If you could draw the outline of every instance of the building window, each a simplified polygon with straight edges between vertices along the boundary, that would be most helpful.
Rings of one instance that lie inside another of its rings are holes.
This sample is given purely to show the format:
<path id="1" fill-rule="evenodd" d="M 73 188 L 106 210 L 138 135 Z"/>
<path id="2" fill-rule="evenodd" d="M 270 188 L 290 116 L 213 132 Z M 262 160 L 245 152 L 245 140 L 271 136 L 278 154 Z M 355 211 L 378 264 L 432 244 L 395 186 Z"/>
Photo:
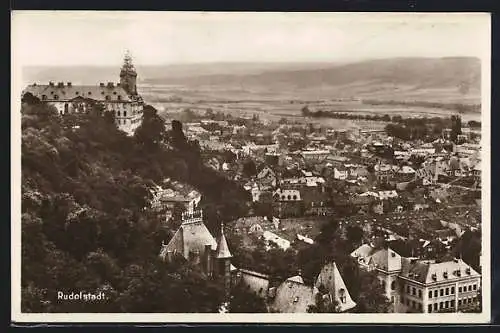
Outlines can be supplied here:
<path id="1" fill-rule="evenodd" d="M 428 312 L 431 313 L 432 311 L 432 304 L 429 304 L 428 307 Z"/>
<path id="2" fill-rule="evenodd" d="M 105 99 L 109 101 L 110 100 L 110 96 L 108 95 L 106 95 Z"/>
<path id="3" fill-rule="evenodd" d="M 391 295 L 391 303 L 394 303 L 394 299 L 395 300 L 393 295 L 392 297 Z"/>
<path id="4" fill-rule="evenodd" d="M 121 95 L 119 95 L 117 96 L 118 100 L 121 100 Z"/>
<path id="5" fill-rule="evenodd" d="M 346 303 L 346 298 L 345 291 L 342 287 L 339 291 L 339 296 L 341 303 Z"/>
<path id="6" fill-rule="evenodd" d="M 416 295 L 416 288 L 414 287 L 412 287 L 412 295 Z"/>
<path id="7" fill-rule="evenodd" d="M 444 303 L 442 302 L 440 302 L 439 307 L 439 309 L 443 309 Z"/>
<path id="8" fill-rule="evenodd" d="M 455 286 L 451 287 L 451 293 L 452 295 L 455 294 L 455 287 L 453 287 Z"/>
<path id="9" fill-rule="evenodd" d="M 54 99 L 57 100 L 59 99 L 59 96 L 58 95 L 54 95 Z"/>
<path id="10" fill-rule="evenodd" d="M 411 301 L 412 308 L 416 309 L 416 305 L 415 301 Z"/>
<path id="11" fill-rule="evenodd" d="M 449 301 L 445 301 L 445 307 L 446 309 L 449 308 Z"/>
<path id="12" fill-rule="evenodd" d="M 432 293 L 433 295 L 432 291 L 429 291 L 428 293 L 428 297 L 431 298 L 432 298 Z"/>
<path id="13" fill-rule="evenodd" d="M 396 286 L 396 282 L 394 281 L 392 281 L 391 284 L 391 290 L 395 290 Z"/>
<path id="14" fill-rule="evenodd" d="M 434 311 L 437 311 L 438 309 L 438 303 L 434 303 L 433 308 L 434 306 Z"/>
<path id="15" fill-rule="evenodd" d="M 419 289 L 418 292 L 418 297 L 421 298 L 422 298 L 422 290 Z"/>
<path id="16" fill-rule="evenodd" d="M 473 290 L 477 290 L 477 286 L 475 283 L 473 286 Z"/>
<path id="17" fill-rule="evenodd" d="M 462 301 L 460 298 L 458 301 L 458 306 L 461 306 L 462 305 Z"/>
<path id="18" fill-rule="evenodd" d="M 438 297 L 438 290 L 436 290 L 438 289 L 434 290 L 434 297 Z"/>
<path id="19" fill-rule="evenodd" d="M 423 305 L 421 303 L 417 303 L 418 305 L 418 309 L 419 311 L 423 311 Z"/>
<path id="20" fill-rule="evenodd" d="M 451 300 L 451 307 L 454 308 L 455 306 L 455 300 Z"/>
<path id="21" fill-rule="evenodd" d="M 462 288 L 461 285 L 458 289 L 458 292 L 461 293 L 462 292 Z"/>
<path id="22" fill-rule="evenodd" d="M 468 291 L 472 291 L 472 285 L 469 285 L 468 287 Z"/>
<path id="23" fill-rule="evenodd" d="M 117 112 L 117 116 L 120 117 L 120 113 L 121 114 L 119 110 Z"/>
<path id="24" fill-rule="evenodd" d="M 449 295 L 449 288 L 447 287 L 445 291 L 445 295 Z"/>
<path id="25" fill-rule="evenodd" d="M 442 289 L 440 289 L 440 296 L 443 296 L 444 294 L 444 290 Z"/>

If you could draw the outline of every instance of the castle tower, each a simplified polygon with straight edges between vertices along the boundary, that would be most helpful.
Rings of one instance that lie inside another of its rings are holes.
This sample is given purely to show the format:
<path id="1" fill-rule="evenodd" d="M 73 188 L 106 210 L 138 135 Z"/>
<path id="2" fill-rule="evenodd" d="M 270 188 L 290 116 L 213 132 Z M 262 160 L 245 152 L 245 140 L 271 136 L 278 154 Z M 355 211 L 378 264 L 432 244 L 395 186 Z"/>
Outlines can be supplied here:
<path id="1" fill-rule="evenodd" d="M 225 237 L 223 228 L 223 224 L 221 224 L 221 234 L 218 241 L 216 254 L 217 268 L 217 275 L 222 279 L 223 283 L 225 296 L 225 300 L 228 301 L 230 296 L 230 290 L 231 274 L 230 270 L 232 254 L 230 253 L 226 238 Z"/>
<path id="2" fill-rule="evenodd" d="M 124 63 L 121 69 L 120 76 L 120 84 L 129 95 L 137 95 L 137 91 L 136 84 L 137 74 L 135 69 L 132 63 L 132 59 L 130 53 L 127 51 L 124 58 Z"/>

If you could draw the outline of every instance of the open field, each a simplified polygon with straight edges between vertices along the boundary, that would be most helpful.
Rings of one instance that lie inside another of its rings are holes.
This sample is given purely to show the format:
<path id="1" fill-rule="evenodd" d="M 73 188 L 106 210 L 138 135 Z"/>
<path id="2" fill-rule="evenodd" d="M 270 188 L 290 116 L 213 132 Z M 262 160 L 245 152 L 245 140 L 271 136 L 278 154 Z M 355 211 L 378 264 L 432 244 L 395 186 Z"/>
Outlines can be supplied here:
<path id="1" fill-rule="evenodd" d="M 261 118 L 272 120 L 278 120 L 283 117 L 300 121 L 302 108 L 307 105 L 313 111 L 319 110 L 349 113 L 388 115 L 400 115 L 404 117 L 448 117 L 455 112 L 449 109 L 412 106 L 384 105 L 371 105 L 363 103 L 361 99 L 351 98 L 342 98 L 338 97 L 326 99 L 299 99 L 290 92 L 285 93 L 275 92 L 271 90 L 266 92 L 234 89 L 226 90 L 217 87 L 195 88 L 161 85 L 141 85 L 139 88 L 144 99 L 162 112 L 175 113 L 187 109 L 197 112 L 204 112 L 209 108 L 216 112 L 220 111 L 237 116 L 258 114 Z M 475 120 L 480 121 L 481 115 L 477 112 L 461 113 L 463 121 Z M 339 123 L 339 119 L 316 119 L 312 122 L 319 121 L 325 124 L 325 121 Z"/>

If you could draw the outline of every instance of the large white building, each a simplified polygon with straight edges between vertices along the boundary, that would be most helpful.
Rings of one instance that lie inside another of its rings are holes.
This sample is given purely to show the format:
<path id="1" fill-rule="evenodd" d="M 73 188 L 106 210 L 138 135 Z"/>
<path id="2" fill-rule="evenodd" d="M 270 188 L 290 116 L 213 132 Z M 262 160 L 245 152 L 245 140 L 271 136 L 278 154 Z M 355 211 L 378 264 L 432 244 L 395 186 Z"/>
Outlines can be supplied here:
<path id="1" fill-rule="evenodd" d="M 70 82 L 65 83 L 61 82 L 56 83 L 52 82 L 45 85 L 35 83 L 27 87 L 22 93 L 23 96 L 28 93 L 38 98 L 41 102 L 53 105 L 58 111 L 60 115 L 72 113 L 86 112 L 90 110 L 94 104 L 99 103 L 108 111 L 113 112 L 116 123 L 120 129 L 130 134 L 132 134 L 135 129 L 141 122 L 144 102 L 142 98 L 137 92 L 136 82 L 137 74 L 132 62 L 130 55 L 126 53 L 123 65 L 120 72 L 120 82 L 115 84 L 111 82 L 94 85 L 74 85 Z"/>
<path id="2" fill-rule="evenodd" d="M 460 259 L 455 259 L 450 261 L 440 262 L 402 257 L 390 248 L 376 249 L 366 244 L 352 252 L 351 256 L 356 258 L 360 267 L 369 270 L 376 271 L 379 278 L 386 291 L 386 295 L 393 304 L 393 311 L 398 313 L 415 312 L 425 313 L 440 312 L 460 312 L 475 305 L 480 301 L 481 275 Z"/>

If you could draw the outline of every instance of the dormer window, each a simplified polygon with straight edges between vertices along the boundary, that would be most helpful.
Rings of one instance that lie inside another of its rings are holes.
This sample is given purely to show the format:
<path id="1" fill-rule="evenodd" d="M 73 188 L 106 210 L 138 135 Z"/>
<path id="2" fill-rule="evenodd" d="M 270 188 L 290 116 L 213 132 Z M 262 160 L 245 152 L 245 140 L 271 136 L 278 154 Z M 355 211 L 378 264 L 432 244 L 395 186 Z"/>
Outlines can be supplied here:
<path id="1" fill-rule="evenodd" d="M 346 303 L 346 294 L 345 289 L 341 288 L 339 291 L 339 298 L 341 302 L 342 303 Z"/>
<path id="2" fill-rule="evenodd" d="M 110 96 L 108 95 L 107 94 L 105 98 L 108 102 L 110 100 Z"/>
<path id="3" fill-rule="evenodd" d="M 444 278 L 448 278 L 448 272 L 444 272 L 443 275 Z"/>
<path id="4" fill-rule="evenodd" d="M 121 95 L 118 95 L 117 98 L 119 100 L 121 100 Z"/>

